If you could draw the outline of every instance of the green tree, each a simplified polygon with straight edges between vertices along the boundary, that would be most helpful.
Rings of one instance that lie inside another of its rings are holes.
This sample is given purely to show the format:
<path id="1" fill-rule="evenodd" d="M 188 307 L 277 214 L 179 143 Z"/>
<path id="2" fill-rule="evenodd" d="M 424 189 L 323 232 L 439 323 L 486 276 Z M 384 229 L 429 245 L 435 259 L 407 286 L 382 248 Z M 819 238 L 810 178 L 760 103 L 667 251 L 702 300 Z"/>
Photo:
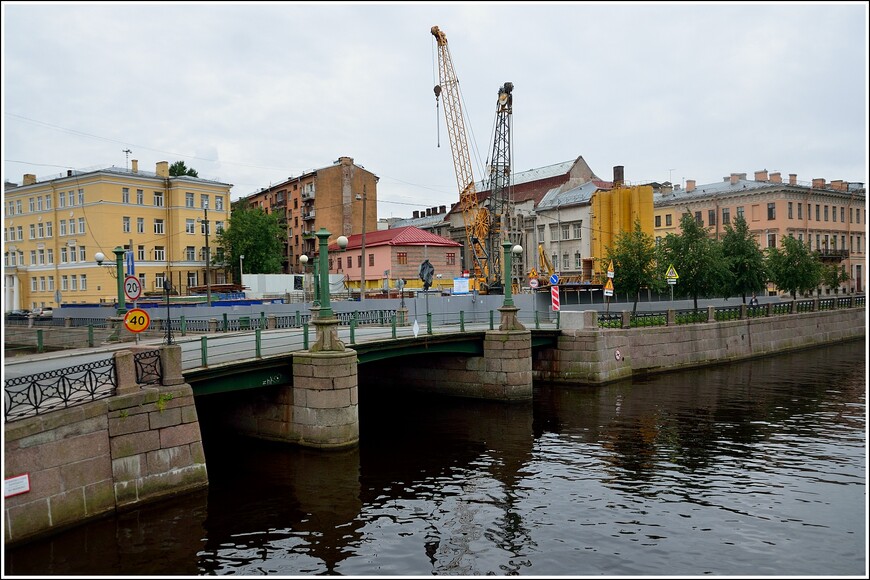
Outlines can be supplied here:
<path id="1" fill-rule="evenodd" d="M 746 303 L 746 293 L 759 293 L 764 289 L 767 281 L 767 274 L 765 270 L 765 256 L 755 237 L 751 232 L 745 218 L 738 214 L 733 223 L 725 225 L 725 234 L 722 241 L 723 253 L 727 263 L 730 273 L 724 288 L 725 296 L 736 295 L 742 296 L 742 302 Z"/>
<path id="2" fill-rule="evenodd" d="M 198 177 L 198 172 L 192 168 L 188 168 L 183 160 L 179 160 L 170 165 L 169 170 L 169 175 L 174 177 L 181 176 L 185 176 Z"/>
<path id="3" fill-rule="evenodd" d="M 780 290 L 788 291 L 794 300 L 799 292 L 803 293 L 811 291 L 818 287 L 822 279 L 822 264 L 818 258 L 805 243 L 790 235 L 782 238 L 782 248 L 774 247 L 768 248 L 766 262 L 770 278 Z"/>
<path id="4" fill-rule="evenodd" d="M 640 290 L 645 287 L 655 291 L 663 291 L 664 285 L 661 273 L 657 272 L 657 251 L 654 238 L 650 235 L 642 231 L 640 221 L 636 218 L 633 231 L 621 231 L 614 240 L 614 246 L 607 248 L 608 259 L 614 263 L 614 288 L 621 292 L 634 296 L 633 313 L 635 315 Z"/>
<path id="5" fill-rule="evenodd" d="M 261 208 L 252 208 L 243 204 L 233 209 L 228 226 L 217 234 L 217 244 L 222 252 L 225 265 L 241 280 L 240 274 L 237 269 L 239 265 L 239 256 L 244 255 L 245 270 L 251 273 L 273 274 L 282 272 L 282 262 L 284 250 L 285 231 L 280 225 L 276 214 L 268 214 Z"/>
<path id="6" fill-rule="evenodd" d="M 680 221 L 681 234 L 669 233 L 662 243 L 663 262 L 673 264 L 679 276 L 677 289 L 681 294 L 691 297 L 694 302 L 694 310 L 698 309 L 698 296 L 712 296 L 721 291 L 729 275 L 722 248 L 722 243 L 708 236 L 708 231 L 697 222 L 689 212 L 682 214 Z"/>
<path id="7" fill-rule="evenodd" d="M 850 278 L 844 266 L 836 264 L 823 265 L 822 276 L 822 283 L 829 288 L 833 290 L 835 294 L 839 294 L 839 289 L 841 284 L 849 281 Z"/>

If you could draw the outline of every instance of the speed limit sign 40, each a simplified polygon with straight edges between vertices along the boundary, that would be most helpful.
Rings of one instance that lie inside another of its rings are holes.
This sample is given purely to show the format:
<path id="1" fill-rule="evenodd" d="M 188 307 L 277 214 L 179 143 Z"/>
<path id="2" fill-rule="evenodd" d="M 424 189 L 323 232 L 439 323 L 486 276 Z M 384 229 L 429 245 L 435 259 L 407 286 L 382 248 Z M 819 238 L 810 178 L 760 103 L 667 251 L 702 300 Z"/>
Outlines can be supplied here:
<path id="1" fill-rule="evenodd" d="M 150 324 L 150 315 L 144 310 L 137 308 L 128 311 L 124 318 L 124 324 L 127 329 L 132 332 L 137 333 L 141 332 L 147 329 Z"/>
<path id="2" fill-rule="evenodd" d="M 131 300 L 137 300 L 141 296 L 142 290 L 142 286 L 140 280 L 133 276 L 127 276 L 124 281 L 124 291 L 127 298 Z"/>

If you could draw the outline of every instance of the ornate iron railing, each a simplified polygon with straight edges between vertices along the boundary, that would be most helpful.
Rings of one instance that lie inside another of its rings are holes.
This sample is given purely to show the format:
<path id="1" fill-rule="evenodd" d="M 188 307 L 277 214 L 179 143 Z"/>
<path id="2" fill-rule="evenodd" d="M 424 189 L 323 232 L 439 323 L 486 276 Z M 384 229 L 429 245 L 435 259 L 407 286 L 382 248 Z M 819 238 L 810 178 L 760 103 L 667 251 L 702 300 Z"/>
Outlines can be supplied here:
<path id="1" fill-rule="evenodd" d="M 7 422 L 42 414 L 52 411 L 112 396 L 117 388 L 117 377 L 113 359 L 104 360 L 11 379 L 4 381 L 5 404 L 4 415 Z"/>
<path id="2" fill-rule="evenodd" d="M 155 349 L 134 354 L 134 360 L 137 383 L 141 385 L 158 384 L 162 384 L 162 367 L 159 350 Z"/>

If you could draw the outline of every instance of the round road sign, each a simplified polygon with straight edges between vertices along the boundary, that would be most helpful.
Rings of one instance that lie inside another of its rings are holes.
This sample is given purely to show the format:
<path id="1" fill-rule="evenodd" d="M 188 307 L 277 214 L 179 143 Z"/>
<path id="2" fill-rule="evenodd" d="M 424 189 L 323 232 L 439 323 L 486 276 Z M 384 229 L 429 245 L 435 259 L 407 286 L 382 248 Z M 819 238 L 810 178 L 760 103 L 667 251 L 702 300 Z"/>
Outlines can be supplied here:
<path id="1" fill-rule="evenodd" d="M 536 278 L 532 278 L 529 280 L 529 284 L 531 288 L 537 288 L 539 284 L 538 279 Z"/>
<path id="2" fill-rule="evenodd" d="M 136 333 L 141 332 L 147 329 L 150 323 L 150 316 L 146 311 L 138 308 L 130 310 L 125 314 L 124 321 L 125 327 L 130 331 Z"/>
<path id="3" fill-rule="evenodd" d="M 127 298 L 131 300 L 137 300 L 141 296 L 142 288 L 140 280 L 133 276 L 126 276 L 124 282 L 124 291 Z"/>

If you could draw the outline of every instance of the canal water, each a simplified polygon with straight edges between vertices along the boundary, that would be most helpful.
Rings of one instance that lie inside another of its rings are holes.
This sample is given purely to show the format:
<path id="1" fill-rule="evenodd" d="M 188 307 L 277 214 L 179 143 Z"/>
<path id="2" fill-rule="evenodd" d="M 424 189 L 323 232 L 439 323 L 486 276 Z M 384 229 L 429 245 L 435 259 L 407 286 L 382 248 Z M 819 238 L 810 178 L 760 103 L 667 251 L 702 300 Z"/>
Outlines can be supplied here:
<path id="1" fill-rule="evenodd" d="M 597 387 L 537 384 L 532 403 L 508 404 L 413 396 L 365 385 L 360 394 L 361 443 L 356 450 L 321 452 L 238 439 L 204 425 L 210 489 L 82 526 L 59 535 L 5 552 L 4 575 L 403 575 L 666 576 L 867 575 L 867 407 L 866 342 L 860 341 L 740 363 L 631 380 Z"/>

